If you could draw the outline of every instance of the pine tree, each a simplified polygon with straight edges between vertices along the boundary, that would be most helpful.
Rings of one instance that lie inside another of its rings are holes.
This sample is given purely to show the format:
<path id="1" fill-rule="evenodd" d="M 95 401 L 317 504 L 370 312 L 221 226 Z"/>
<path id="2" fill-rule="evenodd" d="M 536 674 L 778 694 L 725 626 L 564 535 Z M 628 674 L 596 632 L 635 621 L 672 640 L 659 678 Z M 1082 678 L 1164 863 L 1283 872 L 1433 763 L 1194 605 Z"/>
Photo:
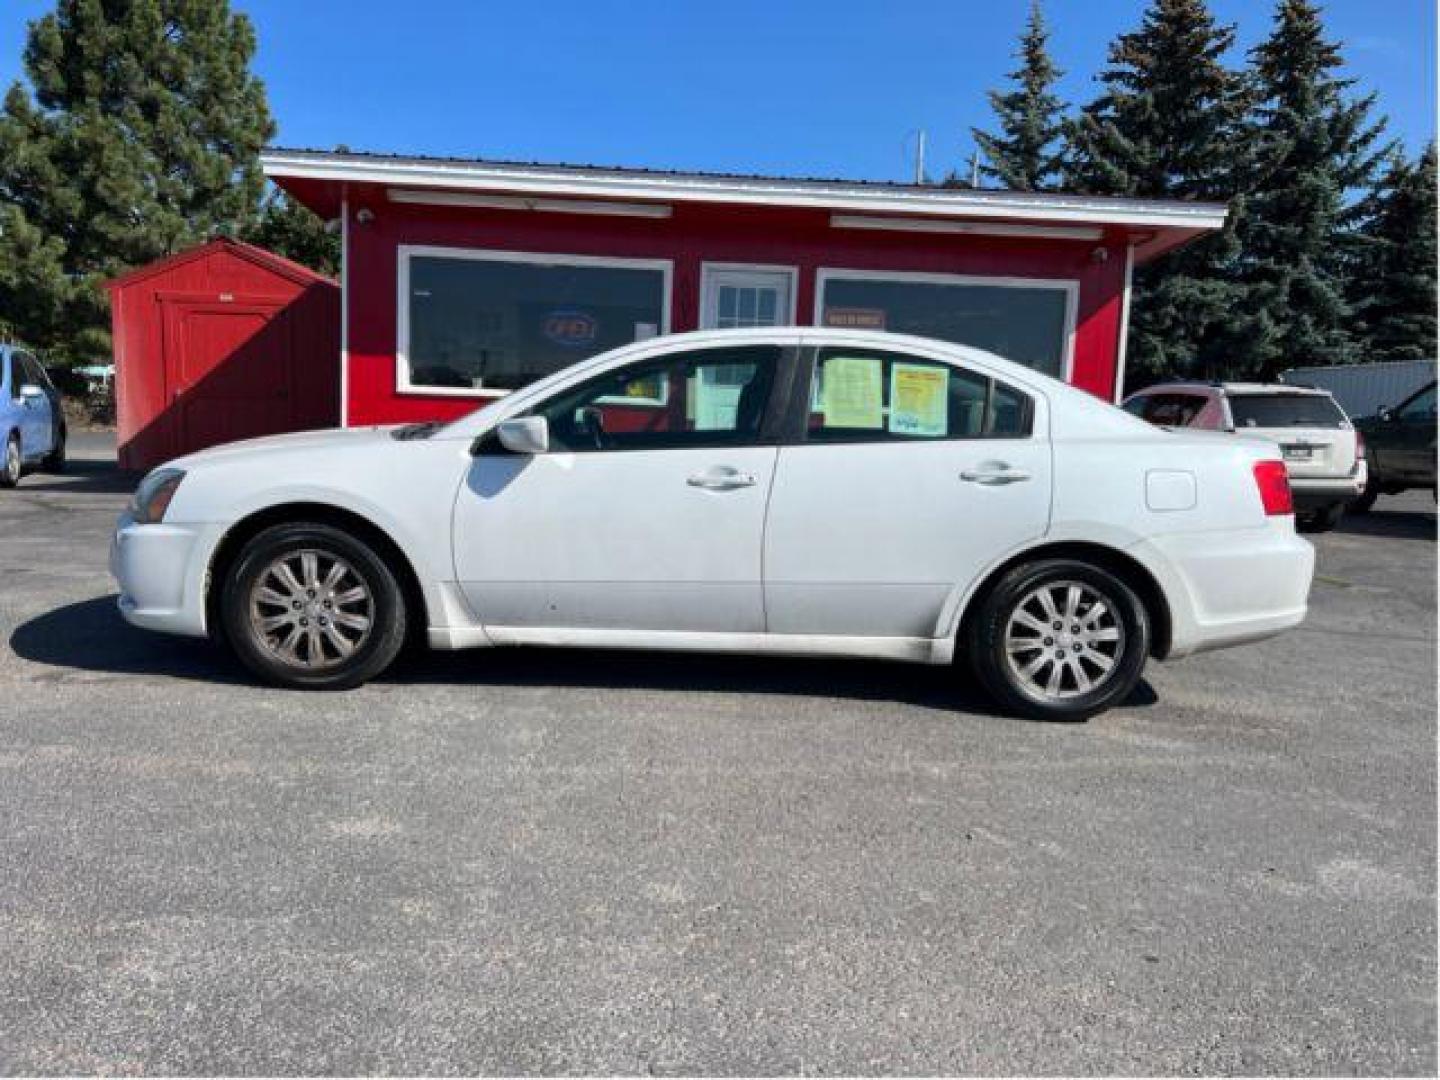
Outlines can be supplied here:
<path id="1" fill-rule="evenodd" d="M 315 214 L 277 189 L 273 189 L 265 199 L 258 221 L 244 233 L 244 239 L 309 267 L 321 273 L 333 276 L 339 272 L 341 255 L 339 235 Z"/>
<path id="2" fill-rule="evenodd" d="M 264 186 L 257 153 L 274 131 L 261 83 L 248 70 L 257 43 L 249 19 L 231 12 L 228 0 L 59 0 L 56 11 L 31 23 L 23 60 L 30 90 L 17 83 L 8 91 L 0 117 L 0 313 L 29 343 L 48 349 L 55 360 L 92 360 L 109 351 L 107 303 L 101 283 L 122 271 L 221 233 L 239 233 L 255 220 Z"/>
<path id="3" fill-rule="evenodd" d="M 1234 43 L 1234 27 L 1218 25 L 1203 0 L 1153 0 L 1137 30 L 1120 36 L 1110 47 L 1108 65 L 1099 78 L 1105 90 L 1071 123 L 1065 172 L 1067 189 L 1082 193 L 1226 202 L 1234 195 L 1245 160 L 1244 120 L 1248 106 L 1244 79 L 1225 65 L 1224 56 Z M 1237 298 L 1231 271 L 1236 252 L 1233 226 L 1137 271 L 1132 304 L 1129 358 L 1141 378 L 1183 374 L 1212 376 L 1222 371 L 1232 348 L 1232 313 Z"/>
<path id="4" fill-rule="evenodd" d="M 1360 248 L 1352 265 L 1348 292 L 1358 325 L 1363 361 L 1435 360 L 1437 349 L 1437 191 L 1436 147 L 1432 141 L 1413 165 L 1397 153 L 1373 193 L 1361 205 Z"/>
<path id="5" fill-rule="evenodd" d="M 1022 65 L 1009 76 L 1019 87 L 1007 94 L 992 90 L 988 95 L 1000 129 L 998 136 L 973 127 L 972 135 L 988 160 L 981 168 L 982 175 L 1012 190 L 1037 191 L 1056 187 L 1062 162 L 1060 145 L 1064 134 L 1064 104 L 1053 89 L 1062 72 L 1056 67 L 1048 52 L 1048 34 L 1039 0 L 1034 0 L 1017 56 Z"/>
<path id="6" fill-rule="evenodd" d="M 1240 335 L 1237 362 L 1266 379 L 1287 367 L 1348 362 L 1360 358 L 1351 336 L 1353 318 L 1344 287 L 1344 263 L 1355 214 L 1347 199 L 1351 191 L 1370 182 L 1389 148 L 1375 148 L 1385 123 L 1371 121 L 1374 95 L 1350 100 L 1351 81 L 1335 74 L 1343 63 L 1338 46 L 1325 40 L 1320 10 L 1312 0 L 1279 0 L 1271 35 L 1252 51 L 1255 87 L 1257 150 L 1246 217 L 1241 226 L 1247 291 L 1245 332 Z"/>

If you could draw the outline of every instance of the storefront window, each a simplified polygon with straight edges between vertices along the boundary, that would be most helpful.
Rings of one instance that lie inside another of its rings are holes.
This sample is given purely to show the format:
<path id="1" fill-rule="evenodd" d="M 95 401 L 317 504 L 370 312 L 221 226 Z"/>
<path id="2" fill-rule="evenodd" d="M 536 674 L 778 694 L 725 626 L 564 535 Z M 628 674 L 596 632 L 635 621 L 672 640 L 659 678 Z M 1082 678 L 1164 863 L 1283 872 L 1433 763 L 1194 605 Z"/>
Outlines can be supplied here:
<path id="1" fill-rule="evenodd" d="M 915 276 L 857 276 L 821 271 L 821 325 L 912 334 L 980 348 L 1054 376 L 1062 377 L 1067 343 L 1071 289 L 1063 285 L 989 284 L 971 281 L 943 281 Z"/>
<path id="2" fill-rule="evenodd" d="M 603 351 L 667 331 L 668 264 L 559 256 L 402 252 L 402 283 L 406 291 L 399 344 L 402 360 L 401 376 L 410 387 L 458 391 L 515 389 Z"/>

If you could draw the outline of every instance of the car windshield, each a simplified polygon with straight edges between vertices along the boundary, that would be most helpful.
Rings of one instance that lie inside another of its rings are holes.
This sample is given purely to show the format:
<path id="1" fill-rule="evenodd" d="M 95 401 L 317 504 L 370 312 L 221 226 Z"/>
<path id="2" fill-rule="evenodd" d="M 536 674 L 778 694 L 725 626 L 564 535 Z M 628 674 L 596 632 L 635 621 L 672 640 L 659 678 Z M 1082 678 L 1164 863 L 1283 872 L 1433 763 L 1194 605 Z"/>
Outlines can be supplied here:
<path id="1" fill-rule="evenodd" d="M 1247 394 L 1230 396 L 1229 401 L 1234 423 L 1237 428 L 1272 428 L 1295 427 L 1340 428 L 1346 423 L 1345 416 L 1333 399 L 1326 395 L 1298 394 Z"/>

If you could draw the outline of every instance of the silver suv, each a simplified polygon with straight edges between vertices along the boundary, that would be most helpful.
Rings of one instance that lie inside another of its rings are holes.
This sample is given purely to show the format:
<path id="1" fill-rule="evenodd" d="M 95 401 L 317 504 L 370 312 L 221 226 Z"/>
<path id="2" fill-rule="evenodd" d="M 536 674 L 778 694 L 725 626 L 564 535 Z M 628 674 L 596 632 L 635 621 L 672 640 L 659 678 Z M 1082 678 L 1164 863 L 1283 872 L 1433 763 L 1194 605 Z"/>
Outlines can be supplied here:
<path id="1" fill-rule="evenodd" d="M 1364 493 L 1367 477 L 1364 444 L 1341 407 L 1328 391 L 1302 386 L 1234 382 L 1226 383 L 1175 382 L 1152 386 L 1129 396 L 1123 406 L 1127 411 L 1157 426 L 1197 428 L 1262 437 L 1278 444 L 1287 468 L 1300 526 L 1313 531 L 1325 531 L 1337 525 L 1347 504 Z"/>

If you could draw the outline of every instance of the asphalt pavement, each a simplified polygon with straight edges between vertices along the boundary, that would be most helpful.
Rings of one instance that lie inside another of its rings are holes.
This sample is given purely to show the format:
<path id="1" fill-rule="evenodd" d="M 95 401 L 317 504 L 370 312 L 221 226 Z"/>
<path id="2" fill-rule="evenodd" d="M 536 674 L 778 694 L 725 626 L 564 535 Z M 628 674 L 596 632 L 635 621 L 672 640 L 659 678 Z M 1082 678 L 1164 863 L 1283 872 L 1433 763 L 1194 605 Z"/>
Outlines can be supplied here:
<path id="1" fill-rule="evenodd" d="M 1321 538 L 1312 613 L 1300 630 L 1259 645 L 1154 666 L 1131 703 L 1083 725 L 1032 724 L 997 715 L 953 671 L 873 663 L 560 651 L 424 655 L 360 691 L 320 696 L 258 688 L 209 644 L 144 634 L 119 620 L 105 564 L 110 527 L 134 480 L 114 472 L 103 437 L 76 435 L 68 476 L 32 475 L 0 499 L 0 1070 L 9 1073 L 1211 1073 L 1436 1074 L 1436 517 L 1429 493 L 1381 499 L 1375 512 Z"/>

